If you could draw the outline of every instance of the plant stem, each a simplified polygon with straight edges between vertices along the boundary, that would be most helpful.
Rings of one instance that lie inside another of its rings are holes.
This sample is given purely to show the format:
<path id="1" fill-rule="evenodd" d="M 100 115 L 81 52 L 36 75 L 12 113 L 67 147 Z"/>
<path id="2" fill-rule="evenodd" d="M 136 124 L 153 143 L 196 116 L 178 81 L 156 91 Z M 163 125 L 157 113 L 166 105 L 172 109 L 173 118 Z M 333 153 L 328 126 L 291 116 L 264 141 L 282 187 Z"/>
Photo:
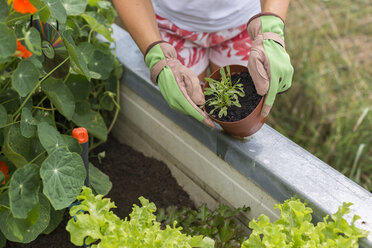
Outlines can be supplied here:
<path id="1" fill-rule="evenodd" d="M 46 75 L 39 81 L 28 95 L 16 112 L 13 114 L 13 118 L 19 113 L 31 96 L 34 92 L 46 78 L 47 78 L 55 71 L 66 62 L 67 62 L 68 59 L 69 61 L 69 57 L 68 57 L 58 65 Z"/>
<path id="2" fill-rule="evenodd" d="M 55 108 L 47 108 L 36 106 L 32 106 L 32 108 L 43 110 L 48 111 L 53 111 L 57 109 Z"/>
<path id="3" fill-rule="evenodd" d="M 29 164 L 31 164 L 35 161 L 42 155 L 46 153 L 46 151 L 43 152 L 37 155 L 34 159 L 29 162 Z"/>
<path id="4" fill-rule="evenodd" d="M 15 124 L 20 123 L 20 121 L 15 121 L 17 122 L 13 122 L 5 125 L 0 128 L 4 128 Z"/>
<path id="5" fill-rule="evenodd" d="M 114 117 L 110 125 L 110 126 L 107 131 L 107 133 L 108 135 L 116 122 L 120 109 L 120 93 L 119 84 L 119 80 L 117 80 L 117 88 L 116 97 L 116 101 L 113 99 L 112 99 L 116 107 L 116 108 L 115 112 Z"/>

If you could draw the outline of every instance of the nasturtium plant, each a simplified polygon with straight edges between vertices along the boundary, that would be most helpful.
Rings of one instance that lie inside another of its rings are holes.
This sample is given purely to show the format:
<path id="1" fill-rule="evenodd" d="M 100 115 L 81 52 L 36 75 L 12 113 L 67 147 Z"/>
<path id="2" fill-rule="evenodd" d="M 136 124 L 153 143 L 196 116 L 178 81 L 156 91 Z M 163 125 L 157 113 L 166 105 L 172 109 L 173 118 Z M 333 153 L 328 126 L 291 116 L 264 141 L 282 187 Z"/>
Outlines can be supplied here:
<path id="1" fill-rule="evenodd" d="M 221 67 L 220 71 L 221 79 L 220 81 L 209 78 L 205 78 L 209 85 L 209 87 L 206 87 L 204 93 L 205 96 L 209 96 L 205 103 L 205 105 L 212 107 L 209 114 L 213 114 L 217 109 L 218 113 L 218 117 L 221 118 L 224 116 L 227 116 L 227 112 L 229 107 L 234 106 L 241 107 L 238 96 L 242 97 L 246 96 L 243 88 L 243 84 L 239 83 L 240 79 L 235 82 L 232 81 L 230 70 L 230 66 L 226 66 L 226 73 L 224 67 Z"/>
<path id="2" fill-rule="evenodd" d="M 70 219 L 66 228 L 71 236 L 71 242 L 78 246 L 89 245 L 93 248 L 103 248 L 107 247 L 116 248 L 122 247 L 133 248 L 152 248 L 156 247 L 171 248 L 175 247 L 180 248 L 190 248 L 194 247 L 207 248 L 214 248 L 214 241 L 208 237 L 198 236 L 190 236 L 181 233 L 181 227 L 175 227 L 176 223 L 171 226 L 167 225 L 165 229 L 160 228 L 160 223 L 156 221 L 156 217 L 154 213 L 156 210 L 156 206 L 143 197 L 138 198 L 143 206 L 133 205 L 133 209 L 129 219 L 121 219 L 109 209 L 116 208 L 115 204 L 108 198 L 103 198 L 103 194 L 95 196 L 90 188 L 83 187 L 83 190 L 77 198 L 80 204 L 74 205 L 70 210 L 70 214 L 73 218 Z"/>
<path id="3" fill-rule="evenodd" d="M 317 248 L 315 247 L 330 248 L 334 247 L 351 248 L 358 247 L 358 239 L 368 236 L 368 232 L 358 228 L 354 224 L 359 217 L 355 215 L 351 224 L 350 224 L 342 217 L 350 212 L 349 208 L 352 203 L 344 203 L 339 207 L 337 212 L 331 216 L 331 221 L 328 215 L 320 222 L 315 225 L 311 222 L 312 218 L 311 214 L 313 211 L 298 199 L 293 198 L 286 201 L 282 204 L 275 205 L 275 208 L 279 209 L 281 213 L 279 218 L 275 222 L 271 222 L 267 216 L 263 215 L 259 216 L 257 220 L 253 220 L 249 223 L 249 227 L 253 230 L 249 238 L 242 244 L 242 248 L 254 248 L 258 247 L 267 248 L 274 248 L 281 247 L 285 248 L 302 247 Z"/>
<path id="4" fill-rule="evenodd" d="M 86 178 L 84 163 L 81 157 L 82 148 L 76 139 L 71 136 L 72 130 L 77 127 L 84 127 L 88 130 L 90 150 L 107 140 L 107 136 L 115 122 L 119 110 L 118 93 L 122 68 L 111 49 L 111 43 L 98 40 L 97 35 L 101 35 L 113 43 L 111 24 L 115 21 L 116 13 L 110 1 L 72 0 L 0 0 L 0 224 L 0 247 L 4 246 L 6 239 L 17 242 L 26 243 L 33 241 L 40 233 L 50 233 L 61 222 L 63 210 L 71 204 L 79 194 Z M 112 186 L 109 178 L 91 163 L 91 187 L 98 193 L 107 194 Z M 56 37 L 55 43 L 47 37 Z M 61 49 L 57 56 L 56 49 Z"/>

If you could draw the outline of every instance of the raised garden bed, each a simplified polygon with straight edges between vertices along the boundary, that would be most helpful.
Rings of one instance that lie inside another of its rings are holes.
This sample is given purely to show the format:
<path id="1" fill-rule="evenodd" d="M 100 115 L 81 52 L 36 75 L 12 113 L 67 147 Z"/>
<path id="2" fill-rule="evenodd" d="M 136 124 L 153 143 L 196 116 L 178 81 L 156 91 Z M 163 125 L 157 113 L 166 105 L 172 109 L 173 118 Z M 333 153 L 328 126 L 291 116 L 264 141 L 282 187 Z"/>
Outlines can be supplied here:
<path id="1" fill-rule="evenodd" d="M 111 198 L 119 208 L 113 210 L 117 215 L 123 219 L 129 215 L 133 204 L 139 205 L 138 197 L 143 196 L 156 204 L 157 208 L 165 208 L 169 206 L 188 207 L 195 208 L 194 204 L 191 200 L 188 195 L 178 184 L 165 164 L 153 158 L 147 157 L 128 146 L 120 143 L 111 136 L 110 136 L 107 142 L 97 148 L 94 152 L 105 151 L 106 157 L 102 159 L 102 163 L 99 163 L 98 159 L 90 159 L 94 164 L 110 177 L 113 186 L 107 197 Z M 8 241 L 6 248 L 47 248 L 54 248 L 64 247 L 62 248 L 76 247 L 70 241 L 70 234 L 65 230 L 67 222 L 70 218 L 66 211 L 63 221 L 58 228 L 48 235 L 41 235 L 34 241 L 28 244 L 15 243 Z"/>

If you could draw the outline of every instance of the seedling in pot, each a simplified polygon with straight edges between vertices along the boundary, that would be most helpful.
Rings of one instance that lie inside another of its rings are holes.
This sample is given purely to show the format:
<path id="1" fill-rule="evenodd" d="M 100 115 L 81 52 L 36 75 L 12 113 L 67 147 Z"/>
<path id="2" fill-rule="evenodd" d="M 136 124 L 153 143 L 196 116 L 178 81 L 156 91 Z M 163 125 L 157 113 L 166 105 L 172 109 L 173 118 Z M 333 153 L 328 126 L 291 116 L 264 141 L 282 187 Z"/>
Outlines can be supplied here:
<path id="1" fill-rule="evenodd" d="M 243 88 L 243 84 L 239 83 L 240 79 L 239 78 L 236 82 L 232 82 L 232 80 L 229 66 L 226 66 L 226 70 L 222 67 L 220 70 L 221 79 L 220 81 L 209 78 L 205 78 L 209 85 L 210 86 L 205 88 L 204 95 L 208 96 L 212 96 L 206 101 L 205 105 L 212 107 L 209 113 L 211 115 L 216 111 L 218 111 L 218 117 L 220 118 L 227 115 L 228 108 L 234 105 L 240 108 L 242 106 L 239 102 L 238 96 L 244 97 L 245 95 Z"/>

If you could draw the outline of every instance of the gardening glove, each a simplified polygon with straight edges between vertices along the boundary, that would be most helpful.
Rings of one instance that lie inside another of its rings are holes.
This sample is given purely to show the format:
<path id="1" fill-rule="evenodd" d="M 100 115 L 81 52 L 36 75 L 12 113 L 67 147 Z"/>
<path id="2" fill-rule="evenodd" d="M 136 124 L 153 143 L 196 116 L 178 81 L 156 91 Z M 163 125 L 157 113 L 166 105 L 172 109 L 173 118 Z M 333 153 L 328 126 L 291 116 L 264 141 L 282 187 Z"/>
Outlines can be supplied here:
<path id="1" fill-rule="evenodd" d="M 145 56 L 145 62 L 151 72 L 151 79 L 154 84 L 158 85 L 161 93 L 171 108 L 193 117 L 204 124 L 210 127 L 216 126 L 213 122 L 197 105 L 201 105 L 205 103 L 205 99 L 197 76 L 189 69 L 183 65 L 181 63 L 177 58 L 177 53 L 173 46 L 163 41 L 159 41 L 152 44 L 148 47 Z"/>
<path id="2" fill-rule="evenodd" d="M 248 62 L 248 66 L 249 72 L 252 78 L 258 94 L 264 96 L 266 95 L 264 105 L 260 114 L 264 117 L 268 115 L 275 100 L 277 94 L 288 90 L 292 83 L 293 72 L 294 70 L 290 62 L 290 58 L 285 49 L 284 36 L 284 22 L 280 17 L 275 14 L 266 12 L 256 15 L 249 20 L 247 27 L 249 35 L 253 41 Z"/>

